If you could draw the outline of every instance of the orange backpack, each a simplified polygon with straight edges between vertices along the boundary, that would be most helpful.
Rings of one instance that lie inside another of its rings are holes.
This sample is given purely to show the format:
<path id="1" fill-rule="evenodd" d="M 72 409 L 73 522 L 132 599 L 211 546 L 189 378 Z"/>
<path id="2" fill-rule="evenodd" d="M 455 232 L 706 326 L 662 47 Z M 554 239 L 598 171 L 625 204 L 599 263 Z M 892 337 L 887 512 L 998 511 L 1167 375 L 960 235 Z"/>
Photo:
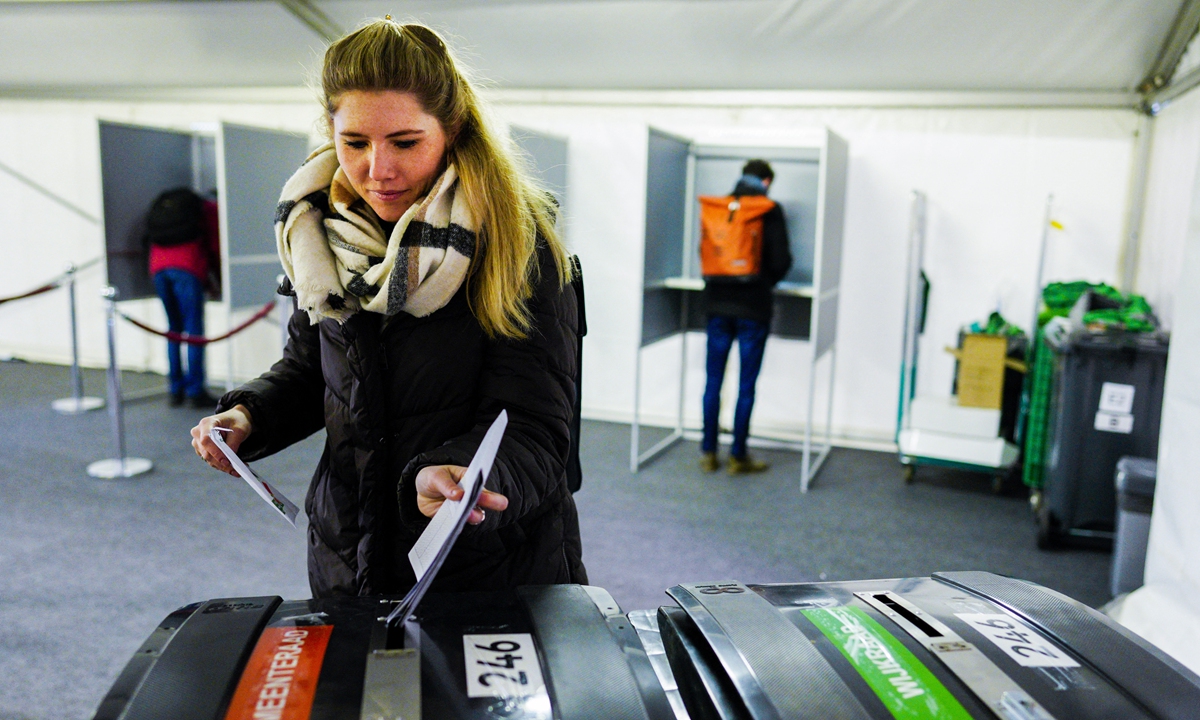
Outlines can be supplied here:
<path id="1" fill-rule="evenodd" d="M 776 206 L 774 202 L 763 196 L 749 195 L 740 197 L 728 197 L 700 196 L 700 236 L 701 272 L 704 277 L 741 277 L 757 275 L 760 271 L 762 251 L 763 216 Z"/>

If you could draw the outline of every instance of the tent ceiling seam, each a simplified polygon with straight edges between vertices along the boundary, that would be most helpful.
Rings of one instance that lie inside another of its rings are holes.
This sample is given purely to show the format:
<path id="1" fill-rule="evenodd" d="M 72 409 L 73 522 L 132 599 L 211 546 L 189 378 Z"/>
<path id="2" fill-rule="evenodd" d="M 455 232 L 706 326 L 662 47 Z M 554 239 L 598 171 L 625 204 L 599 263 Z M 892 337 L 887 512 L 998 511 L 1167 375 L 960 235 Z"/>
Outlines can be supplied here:
<path id="1" fill-rule="evenodd" d="M 814 91 L 792 90 L 767 91 L 749 90 L 554 90 L 519 88 L 498 89 L 490 88 L 482 91 L 491 101 L 504 104 L 635 106 L 798 108 L 871 108 L 904 109 L 956 108 L 1137 109 L 1142 98 L 1134 92 L 1086 91 L 1043 92 L 981 91 Z M 179 86 L 0 86 L 0 100 L 23 101 L 71 100 L 76 101 L 284 103 L 313 103 L 312 89 L 302 86 L 193 87 Z"/>
<path id="2" fill-rule="evenodd" d="M 278 0 L 280 5 L 327 42 L 332 43 L 345 34 L 339 25 L 310 0 Z"/>
<path id="3" fill-rule="evenodd" d="M 1153 95 L 1164 90 L 1173 79 L 1174 73 L 1190 42 L 1195 36 L 1200 28 L 1200 0 L 1185 0 L 1164 40 L 1157 57 L 1149 72 L 1137 88 L 1146 98 L 1147 114 L 1154 114 L 1150 107 L 1153 103 Z"/>

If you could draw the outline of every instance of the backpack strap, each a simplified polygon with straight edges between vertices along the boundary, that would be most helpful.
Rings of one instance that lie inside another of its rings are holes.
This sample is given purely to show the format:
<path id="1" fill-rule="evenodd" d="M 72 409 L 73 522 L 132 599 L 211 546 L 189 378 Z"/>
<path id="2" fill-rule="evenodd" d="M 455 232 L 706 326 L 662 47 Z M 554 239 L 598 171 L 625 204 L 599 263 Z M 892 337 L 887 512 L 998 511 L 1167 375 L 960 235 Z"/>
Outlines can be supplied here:
<path id="1" fill-rule="evenodd" d="M 582 361 L 583 339 L 587 331 L 583 274 L 578 256 L 571 256 L 572 280 L 570 284 L 577 301 L 577 364 L 574 378 L 576 391 L 570 428 L 570 448 L 566 471 L 568 488 L 573 494 L 580 489 L 582 482 L 582 470 L 579 454 L 581 429 Z"/>

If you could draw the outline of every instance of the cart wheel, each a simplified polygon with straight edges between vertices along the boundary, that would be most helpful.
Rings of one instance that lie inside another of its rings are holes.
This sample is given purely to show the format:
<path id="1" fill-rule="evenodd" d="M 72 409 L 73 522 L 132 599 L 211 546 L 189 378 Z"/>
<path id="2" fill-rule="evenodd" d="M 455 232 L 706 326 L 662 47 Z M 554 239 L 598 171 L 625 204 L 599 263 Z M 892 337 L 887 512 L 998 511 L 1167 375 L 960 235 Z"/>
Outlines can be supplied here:
<path id="1" fill-rule="evenodd" d="M 991 489 L 994 495 L 1001 495 L 1004 493 L 1006 486 L 1006 474 L 997 474 L 992 477 Z"/>
<path id="2" fill-rule="evenodd" d="M 1037 540 L 1037 547 L 1042 550 L 1048 550 L 1056 548 L 1058 544 L 1057 522 L 1053 515 L 1048 508 L 1042 507 L 1037 514 L 1038 525 Z"/>
<path id="3" fill-rule="evenodd" d="M 913 484 L 915 477 L 915 472 L 916 468 L 915 464 L 904 464 L 903 476 L 904 482 L 907 486 Z"/>
<path id="4" fill-rule="evenodd" d="M 1041 509 L 1043 502 L 1042 491 L 1035 489 L 1030 489 L 1029 499 L 1031 511 L 1036 517 Z"/>

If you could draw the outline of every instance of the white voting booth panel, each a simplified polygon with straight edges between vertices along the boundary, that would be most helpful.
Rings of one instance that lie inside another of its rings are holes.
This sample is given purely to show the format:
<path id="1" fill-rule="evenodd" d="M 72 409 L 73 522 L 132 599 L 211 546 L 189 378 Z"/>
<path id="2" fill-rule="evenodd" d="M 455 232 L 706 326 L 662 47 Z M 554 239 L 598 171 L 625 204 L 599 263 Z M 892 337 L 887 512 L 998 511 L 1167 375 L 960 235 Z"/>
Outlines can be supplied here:
<path id="1" fill-rule="evenodd" d="M 241 310 L 261 307 L 274 297 L 282 269 L 278 257 L 274 232 L 274 216 L 281 188 L 308 155 L 308 138 L 301 134 L 221 123 L 216 138 L 216 164 L 218 172 L 220 232 L 222 240 L 222 298 L 231 328 L 234 313 Z M 227 387 L 233 388 L 235 375 L 234 343 L 227 341 Z M 290 303 L 281 303 L 278 316 L 284 328 L 290 315 Z"/>
<path id="2" fill-rule="evenodd" d="M 150 469 L 149 461 L 125 457 L 120 385 L 115 340 L 115 302 L 157 297 L 148 269 L 148 248 L 144 240 L 146 216 L 153 201 L 165 191 L 185 186 L 218 203 L 222 268 L 221 300 L 231 324 L 234 310 L 264 304 L 272 299 L 279 269 L 273 233 L 273 218 L 280 188 L 308 154 L 306 135 L 225 124 L 219 125 L 215 135 L 99 121 L 99 134 L 103 219 L 108 290 L 109 376 L 109 405 L 119 458 L 93 463 L 96 477 L 127 476 Z M 232 349 L 228 371 L 233 379 Z"/>
<path id="3" fill-rule="evenodd" d="M 684 426 L 684 390 L 686 386 L 688 332 L 705 330 L 706 320 L 700 294 L 704 286 L 699 267 L 699 238 L 698 195 L 727 195 L 741 175 L 741 168 L 751 157 L 768 160 L 777 174 L 769 194 L 784 210 L 794 267 L 775 290 L 775 306 L 770 332 L 773 342 L 801 342 L 809 345 L 808 398 L 803 418 L 804 440 L 778 442 L 782 446 L 803 451 L 801 487 L 805 491 L 830 450 L 833 377 L 848 148 L 844 139 L 823 128 L 811 144 L 782 147 L 703 144 L 650 127 L 648 142 L 646 217 L 639 343 L 635 374 L 633 423 L 631 431 L 631 471 L 636 469 L 692 431 Z M 674 431 L 647 450 L 641 451 L 639 415 L 643 350 L 649 345 L 682 334 L 679 401 Z M 829 386 L 825 443 L 813 448 L 812 433 L 818 360 L 828 357 Z"/>

